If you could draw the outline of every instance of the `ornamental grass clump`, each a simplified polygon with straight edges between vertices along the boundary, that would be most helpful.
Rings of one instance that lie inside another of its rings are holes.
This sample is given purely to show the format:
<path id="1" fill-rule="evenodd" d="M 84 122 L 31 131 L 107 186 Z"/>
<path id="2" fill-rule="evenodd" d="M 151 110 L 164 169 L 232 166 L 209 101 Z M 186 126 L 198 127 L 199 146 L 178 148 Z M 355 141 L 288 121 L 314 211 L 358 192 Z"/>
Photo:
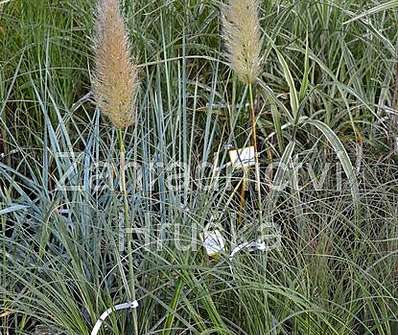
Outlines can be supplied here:
<path id="1" fill-rule="evenodd" d="M 100 109 L 111 121 L 116 128 L 126 128 L 130 126 L 134 123 L 134 102 L 138 84 L 138 69 L 131 57 L 130 50 L 131 51 L 126 25 L 120 13 L 119 0 L 99 0 L 96 25 L 95 48 L 95 71 L 94 90 L 97 104 Z"/>

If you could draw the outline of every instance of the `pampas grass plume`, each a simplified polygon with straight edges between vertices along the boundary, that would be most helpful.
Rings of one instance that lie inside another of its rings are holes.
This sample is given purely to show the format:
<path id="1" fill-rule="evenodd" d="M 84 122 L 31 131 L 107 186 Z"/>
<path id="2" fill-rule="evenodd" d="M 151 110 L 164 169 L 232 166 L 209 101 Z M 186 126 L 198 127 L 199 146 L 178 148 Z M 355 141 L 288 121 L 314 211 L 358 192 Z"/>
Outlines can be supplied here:
<path id="1" fill-rule="evenodd" d="M 236 73 L 240 80 L 247 84 L 253 84 L 256 80 L 259 74 L 261 60 L 260 56 L 261 50 L 261 33 L 258 15 L 258 10 L 259 6 L 257 0 L 229 0 L 228 4 L 224 5 L 222 11 L 223 37 L 226 44 L 228 54 L 227 55 L 232 68 Z"/>
<path id="2" fill-rule="evenodd" d="M 95 71 L 94 90 L 97 104 L 100 109 L 111 121 L 116 128 L 126 128 L 134 123 L 134 104 L 135 96 L 138 84 L 138 70 L 136 65 L 132 60 L 130 54 L 130 47 L 126 25 L 121 15 L 120 11 L 119 0 L 99 0 L 96 24 L 95 65 Z"/>

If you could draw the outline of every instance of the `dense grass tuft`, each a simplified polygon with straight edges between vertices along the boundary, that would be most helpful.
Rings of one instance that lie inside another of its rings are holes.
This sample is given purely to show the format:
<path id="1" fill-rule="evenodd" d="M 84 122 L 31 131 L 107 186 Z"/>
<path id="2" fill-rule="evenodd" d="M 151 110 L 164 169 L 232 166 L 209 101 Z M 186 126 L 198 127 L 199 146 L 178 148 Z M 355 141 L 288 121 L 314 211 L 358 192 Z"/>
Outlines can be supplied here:
<path id="1" fill-rule="evenodd" d="M 45 329 L 52 333 L 88 335 L 101 313 L 112 306 L 135 298 L 138 302 L 137 314 L 123 311 L 111 315 L 102 328 L 102 334 L 337 334 L 398 334 L 397 184 L 396 121 L 397 1 L 258 1 L 262 65 L 254 91 L 231 70 L 222 36 L 222 2 L 213 0 L 161 1 L 149 0 L 121 1 L 129 40 L 134 42 L 134 55 L 141 82 L 136 98 L 137 111 L 134 126 L 122 130 L 113 128 L 95 105 L 90 83 L 95 71 L 95 0 L 13 0 L 0 5 L 0 314 L 0 334 L 36 334 Z M 250 146 L 254 118 L 247 110 L 255 111 L 256 139 L 259 156 L 258 169 L 243 171 L 229 167 L 228 149 Z M 221 229 L 226 241 L 225 251 L 210 259 L 201 244 L 205 229 Z M 230 258 L 232 251 L 243 242 L 252 242 L 253 250 L 243 249 Z M 265 240 L 271 248 L 265 250 L 257 243 Z M 248 187 L 241 193 L 242 179 Z M 136 229 L 132 234 L 125 231 L 130 226 Z"/>

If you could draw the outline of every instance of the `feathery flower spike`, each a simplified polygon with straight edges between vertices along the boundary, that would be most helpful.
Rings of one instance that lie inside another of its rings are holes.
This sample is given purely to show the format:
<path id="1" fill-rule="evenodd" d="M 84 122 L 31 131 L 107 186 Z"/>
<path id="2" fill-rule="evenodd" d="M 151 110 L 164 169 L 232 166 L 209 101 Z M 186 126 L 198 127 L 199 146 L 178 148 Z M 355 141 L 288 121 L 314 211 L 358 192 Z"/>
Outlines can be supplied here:
<path id="1" fill-rule="evenodd" d="M 229 0 L 228 4 L 224 5 L 222 12 L 223 35 L 226 45 L 228 54 L 227 56 L 232 68 L 236 73 L 241 81 L 247 84 L 253 84 L 256 80 L 259 74 L 261 61 L 260 57 L 261 49 L 261 33 L 258 15 L 258 0 Z"/>
<path id="2" fill-rule="evenodd" d="M 125 23 L 120 13 L 119 0 L 99 0 L 96 27 L 95 66 L 95 74 L 94 90 L 97 103 L 100 109 L 111 121 L 116 128 L 126 128 L 134 123 L 134 104 L 135 96 L 138 84 L 138 71 L 137 66 L 132 60 L 130 54 L 130 48 L 127 30 Z"/>

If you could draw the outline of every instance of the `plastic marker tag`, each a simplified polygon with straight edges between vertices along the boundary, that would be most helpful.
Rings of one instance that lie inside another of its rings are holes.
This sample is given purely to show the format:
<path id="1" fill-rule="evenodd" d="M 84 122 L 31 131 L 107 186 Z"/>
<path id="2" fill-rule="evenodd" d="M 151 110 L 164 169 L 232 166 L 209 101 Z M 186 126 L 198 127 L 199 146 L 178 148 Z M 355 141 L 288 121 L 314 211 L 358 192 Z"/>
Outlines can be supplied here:
<path id="1" fill-rule="evenodd" d="M 106 310 L 100 317 L 96 323 L 91 333 L 91 335 L 97 335 L 102 324 L 109 315 L 115 311 L 123 310 L 128 309 L 133 309 L 138 307 L 139 305 L 138 303 L 135 299 L 134 301 L 121 304 L 113 306 L 113 307 Z"/>
<path id="2" fill-rule="evenodd" d="M 256 165 L 255 155 L 255 151 L 254 146 L 249 146 L 251 147 L 248 147 L 236 150 L 231 150 L 229 151 L 229 155 L 231 163 L 234 168 L 245 168 Z"/>
<path id="3" fill-rule="evenodd" d="M 208 256 L 212 257 L 217 255 L 221 253 L 225 250 L 225 244 L 224 239 L 219 230 L 213 230 L 209 231 L 205 231 L 204 233 L 203 240 L 203 245 L 206 250 Z"/>
<path id="4" fill-rule="evenodd" d="M 258 250 L 263 252 L 266 251 L 267 251 L 267 247 L 265 243 L 266 242 L 255 241 L 251 241 L 253 242 L 249 242 L 243 243 L 235 247 L 231 253 L 229 259 L 231 260 L 235 255 L 236 254 L 243 250 L 252 251 Z"/>

